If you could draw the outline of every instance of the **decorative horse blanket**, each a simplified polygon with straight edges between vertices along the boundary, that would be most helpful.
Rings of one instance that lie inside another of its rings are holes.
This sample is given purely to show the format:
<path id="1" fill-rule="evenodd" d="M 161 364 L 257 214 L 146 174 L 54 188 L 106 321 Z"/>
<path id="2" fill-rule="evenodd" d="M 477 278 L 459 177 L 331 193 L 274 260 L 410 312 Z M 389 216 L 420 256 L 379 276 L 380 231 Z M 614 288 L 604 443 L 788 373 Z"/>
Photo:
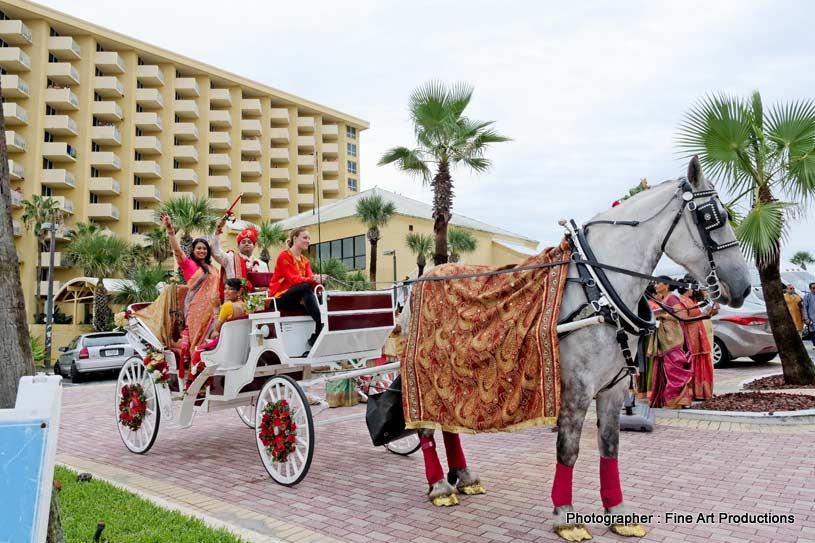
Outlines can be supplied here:
<path id="1" fill-rule="evenodd" d="M 417 282 L 411 293 L 409 323 L 401 367 L 404 414 L 407 428 L 432 428 L 459 433 L 514 431 L 529 427 L 556 424 L 560 398 L 559 347 L 556 328 L 569 265 L 560 266 L 471 278 Z M 569 244 L 564 241 L 559 247 L 550 248 L 518 265 L 499 269 L 507 269 L 568 260 L 570 256 Z M 433 269 L 422 277 L 461 275 L 498 270 L 485 266 L 447 264 Z"/>

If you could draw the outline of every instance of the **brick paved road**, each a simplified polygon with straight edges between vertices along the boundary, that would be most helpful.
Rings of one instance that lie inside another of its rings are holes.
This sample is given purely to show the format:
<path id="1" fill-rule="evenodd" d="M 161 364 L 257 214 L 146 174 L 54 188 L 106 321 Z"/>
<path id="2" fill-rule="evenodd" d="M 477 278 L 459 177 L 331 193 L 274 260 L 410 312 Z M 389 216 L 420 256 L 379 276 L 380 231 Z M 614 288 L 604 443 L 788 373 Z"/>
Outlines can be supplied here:
<path id="1" fill-rule="evenodd" d="M 129 454 L 119 440 L 114 421 L 114 384 L 104 383 L 66 389 L 59 449 L 61 461 L 180 504 L 287 541 L 557 541 L 551 530 L 549 493 L 555 460 L 555 434 L 544 430 L 462 438 L 470 463 L 488 487 L 488 495 L 463 498 L 460 507 L 436 510 L 426 501 L 421 454 L 403 459 L 370 445 L 363 419 L 317 428 L 317 447 L 309 476 L 294 489 L 273 484 L 260 463 L 250 430 L 241 423 L 234 411 L 198 416 L 192 428 L 183 430 L 163 421 L 155 447 L 145 456 Z M 626 500 L 633 510 L 645 513 L 684 512 L 795 513 L 796 524 L 770 526 L 718 524 L 713 526 L 653 524 L 645 541 L 815 541 L 815 427 L 773 428 L 666 419 L 653 434 L 624 433 L 622 438 L 621 469 Z M 598 457 L 593 419 L 588 420 L 582 442 L 582 453 L 575 470 L 575 503 L 581 513 L 599 512 Z M 624 541 L 600 526 L 592 526 L 596 541 Z M 773 372 L 774 366 L 752 368 L 744 375 Z M 336 409 L 322 415 L 336 415 Z"/>

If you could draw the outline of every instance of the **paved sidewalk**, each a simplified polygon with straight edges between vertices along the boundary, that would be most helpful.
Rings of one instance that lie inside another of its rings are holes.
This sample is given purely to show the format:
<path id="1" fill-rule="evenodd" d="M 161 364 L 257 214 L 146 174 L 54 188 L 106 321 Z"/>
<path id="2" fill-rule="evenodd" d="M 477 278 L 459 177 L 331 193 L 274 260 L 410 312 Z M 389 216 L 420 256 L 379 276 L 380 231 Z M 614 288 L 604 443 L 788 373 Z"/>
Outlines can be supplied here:
<path id="1" fill-rule="evenodd" d="M 129 454 L 119 440 L 114 414 L 114 385 L 108 383 L 65 389 L 58 460 L 145 493 L 266 536 L 268 541 L 388 541 L 422 543 L 433 541 L 471 541 L 528 542 L 559 541 L 551 530 L 549 495 L 555 462 L 555 434 L 542 429 L 514 433 L 462 437 L 471 467 L 481 476 L 489 491 L 485 496 L 463 497 L 461 505 L 447 509 L 434 508 L 426 500 L 421 453 L 402 458 L 370 445 L 363 418 L 317 429 L 314 460 L 307 478 L 294 489 L 277 485 L 267 476 L 259 460 L 251 432 L 232 411 L 198 416 L 192 428 L 181 429 L 163 420 L 155 447 L 146 455 Z M 714 512 L 795 514 L 794 525 L 683 524 L 653 523 L 643 541 L 671 542 L 744 541 L 815 541 L 815 464 L 812 460 L 815 428 L 809 426 L 770 428 L 761 426 L 681 420 L 660 420 L 654 434 L 624 433 L 621 439 L 620 465 L 626 502 L 634 512 L 660 514 L 676 511 L 698 514 Z M 597 432 L 592 418 L 587 419 L 574 479 L 575 503 L 581 513 L 599 512 Z M 721 384 L 777 371 L 771 363 L 750 368 L 734 368 L 721 377 Z M 600 526 L 592 526 L 596 542 L 626 541 Z M 320 416 L 336 415 L 337 409 Z M 363 406 L 350 409 L 362 412 Z"/>

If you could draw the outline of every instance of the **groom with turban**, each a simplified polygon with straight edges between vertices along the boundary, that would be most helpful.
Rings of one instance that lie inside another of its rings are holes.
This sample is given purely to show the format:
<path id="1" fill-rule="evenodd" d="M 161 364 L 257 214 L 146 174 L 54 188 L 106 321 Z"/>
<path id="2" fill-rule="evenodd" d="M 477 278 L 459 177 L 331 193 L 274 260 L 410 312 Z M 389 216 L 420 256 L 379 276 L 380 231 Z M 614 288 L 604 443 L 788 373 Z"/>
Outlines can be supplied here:
<path id="1" fill-rule="evenodd" d="M 269 269 L 265 262 L 253 258 L 253 254 L 257 240 L 257 231 L 251 227 L 245 228 L 239 232 L 236 240 L 239 252 L 229 251 L 224 252 L 220 246 L 220 237 L 222 233 L 225 221 L 221 220 L 216 227 L 215 236 L 211 245 L 212 255 L 221 264 L 221 274 L 220 291 L 222 299 L 225 281 L 232 278 L 247 279 L 247 272 L 259 272 L 268 273 Z"/>

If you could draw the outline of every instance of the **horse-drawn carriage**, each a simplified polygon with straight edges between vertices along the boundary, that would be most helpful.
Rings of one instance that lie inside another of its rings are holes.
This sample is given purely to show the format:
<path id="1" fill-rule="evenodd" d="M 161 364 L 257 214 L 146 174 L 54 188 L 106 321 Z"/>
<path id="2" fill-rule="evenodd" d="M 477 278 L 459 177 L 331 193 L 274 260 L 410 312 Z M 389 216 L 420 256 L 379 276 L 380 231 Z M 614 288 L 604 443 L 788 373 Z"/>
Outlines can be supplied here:
<path id="1" fill-rule="evenodd" d="M 191 427 L 195 413 L 235 409 L 244 423 L 255 430 L 255 440 L 264 467 L 276 483 L 293 486 L 306 476 L 313 456 L 315 424 L 305 389 L 334 380 L 398 371 L 398 363 L 365 368 L 365 362 L 380 357 L 383 345 L 394 327 L 394 301 L 391 292 L 327 292 L 319 284 L 316 288 L 324 329 L 308 353 L 307 339 L 313 330 L 313 320 L 304 312 L 279 310 L 274 299 L 266 298 L 266 291 L 252 294 L 265 302 L 258 311 L 223 325 L 217 346 L 200 354 L 206 368 L 194 375 L 183 365 L 181 349 L 170 340 L 163 341 L 155 323 L 144 317 L 149 304 L 134 304 L 127 309 L 125 329 L 129 340 L 138 354 L 127 361 L 120 371 L 116 395 L 118 429 L 125 446 L 132 452 L 142 454 L 150 450 L 157 436 L 161 420 L 172 420 L 181 427 Z M 389 451 L 408 455 L 418 449 L 418 438 L 414 435 L 388 445 Z M 355 368 L 349 371 L 335 371 L 319 378 L 311 378 L 311 368 L 322 367 L 338 370 L 338 363 L 354 360 Z M 249 274 L 252 284 L 268 284 L 268 274 Z M 339 417 L 319 422 L 326 424 L 351 417 Z M 179 286 L 176 296 L 183 304 L 183 290 Z"/>

